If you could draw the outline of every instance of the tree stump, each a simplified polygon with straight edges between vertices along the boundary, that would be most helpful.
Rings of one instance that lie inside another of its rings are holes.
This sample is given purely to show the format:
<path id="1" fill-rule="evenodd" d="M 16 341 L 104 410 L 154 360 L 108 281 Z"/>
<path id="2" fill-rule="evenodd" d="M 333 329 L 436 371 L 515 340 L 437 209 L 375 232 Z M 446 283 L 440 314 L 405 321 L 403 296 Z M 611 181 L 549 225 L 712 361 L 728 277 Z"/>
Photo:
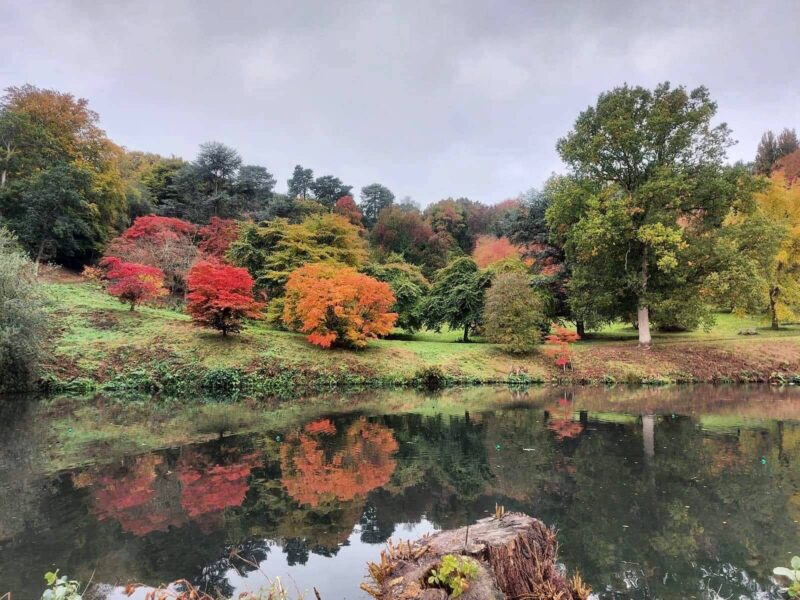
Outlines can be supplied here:
<path id="1" fill-rule="evenodd" d="M 557 544 L 555 532 L 540 521 L 521 513 L 511 513 L 480 520 L 472 526 L 440 532 L 413 542 L 402 542 L 396 545 L 389 541 L 386 550 L 381 552 L 380 563 L 369 563 L 371 582 L 362 584 L 362 588 L 378 600 L 445 600 L 449 597 L 449 590 L 429 586 L 428 580 L 431 570 L 439 566 L 443 557 L 448 554 L 474 559 L 478 566 L 478 574 L 469 581 L 469 588 L 459 597 L 463 600 L 587 600 L 590 590 L 576 574 L 569 582 L 557 566 Z"/>

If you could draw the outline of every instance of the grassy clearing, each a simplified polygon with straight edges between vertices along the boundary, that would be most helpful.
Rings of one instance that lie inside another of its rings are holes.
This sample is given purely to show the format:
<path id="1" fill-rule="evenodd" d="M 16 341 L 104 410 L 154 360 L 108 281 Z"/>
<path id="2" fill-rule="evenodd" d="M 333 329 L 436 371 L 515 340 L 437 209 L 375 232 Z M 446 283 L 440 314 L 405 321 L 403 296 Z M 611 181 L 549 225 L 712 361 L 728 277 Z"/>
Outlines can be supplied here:
<path id="1" fill-rule="evenodd" d="M 308 344 L 302 335 L 272 329 L 262 322 L 249 325 L 241 334 L 224 338 L 216 333 L 196 328 L 185 314 L 165 308 L 141 307 L 133 312 L 89 283 L 70 282 L 45 285 L 52 302 L 50 307 L 54 328 L 46 370 L 51 381 L 91 380 L 106 383 L 134 373 L 144 381 L 156 370 L 161 378 L 173 377 L 196 380 L 212 370 L 230 370 L 257 375 L 263 379 L 282 378 L 289 388 L 307 383 L 376 385 L 405 384 L 425 369 L 438 368 L 453 382 L 465 383 L 518 381 L 521 373 L 524 381 L 574 380 L 584 382 L 668 383 L 674 381 L 763 381 L 778 373 L 785 381 L 800 372 L 800 328 L 793 326 L 775 332 L 756 320 L 718 314 L 717 324 L 708 332 L 656 333 L 652 350 L 639 350 L 634 328 L 620 324 L 608 328 L 575 345 L 573 370 L 558 371 L 542 353 L 521 357 L 509 356 L 493 345 L 478 340 L 469 344 L 460 343 L 460 332 L 421 332 L 413 336 L 399 332 L 391 338 L 372 342 L 365 351 L 325 350 Z M 739 330 L 756 327 L 758 335 L 741 337 Z"/>

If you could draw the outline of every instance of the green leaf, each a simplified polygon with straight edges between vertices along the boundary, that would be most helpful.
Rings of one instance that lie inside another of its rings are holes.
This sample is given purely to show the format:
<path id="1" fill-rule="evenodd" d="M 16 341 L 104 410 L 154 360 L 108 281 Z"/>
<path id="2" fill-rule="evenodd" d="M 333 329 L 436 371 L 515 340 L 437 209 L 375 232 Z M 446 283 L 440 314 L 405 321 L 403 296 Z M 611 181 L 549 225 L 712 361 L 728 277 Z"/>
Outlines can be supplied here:
<path id="1" fill-rule="evenodd" d="M 44 578 L 48 585 L 51 586 L 54 584 L 57 579 L 57 575 L 58 571 L 54 572 L 49 572 L 45 573 Z"/>

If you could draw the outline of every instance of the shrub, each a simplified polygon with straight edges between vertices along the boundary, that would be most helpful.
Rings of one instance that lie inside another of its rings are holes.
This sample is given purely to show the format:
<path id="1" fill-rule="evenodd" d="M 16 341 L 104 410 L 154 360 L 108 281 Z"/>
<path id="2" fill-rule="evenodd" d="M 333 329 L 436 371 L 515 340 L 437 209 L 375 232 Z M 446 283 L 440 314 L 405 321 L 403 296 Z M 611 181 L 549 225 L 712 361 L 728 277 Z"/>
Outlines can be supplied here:
<path id="1" fill-rule="evenodd" d="M 547 354 L 555 359 L 555 366 L 565 369 L 572 366 L 569 345 L 578 341 L 581 337 L 576 333 L 560 325 L 554 324 L 552 327 L 551 334 L 547 336 L 546 341 L 547 346 L 545 350 Z"/>
<path id="2" fill-rule="evenodd" d="M 164 273 L 156 267 L 135 263 L 125 262 L 116 257 L 107 257 L 101 261 L 100 265 L 107 268 L 105 277 L 109 282 L 106 289 L 109 294 L 130 305 L 130 311 L 134 310 L 136 305 L 145 302 L 154 300 L 167 294 L 166 290 L 163 285 Z"/>
<path id="3" fill-rule="evenodd" d="M 485 335 L 489 341 L 498 344 L 505 350 L 512 353 L 525 353 L 534 350 L 540 341 L 540 332 L 546 321 L 544 313 L 543 301 L 531 287 L 529 278 L 525 273 L 515 272 L 499 274 L 487 292 L 483 319 Z"/>
<path id="4" fill-rule="evenodd" d="M 201 326 L 213 328 L 222 332 L 224 337 L 230 332 L 240 332 L 242 318 L 260 318 L 264 305 L 253 298 L 253 280 L 246 269 L 235 267 L 212 261 L 199 261 L 190 269 L 187 279 L 188 288 L 187 301 L 187 311 L 195 323 Z"/>
<path id="5" fill-rule="evenodd" d="M 43 306 L 44 301 L 37 287 L 34 275 L 34 265 L 17 244 L 15 237 L 6 228 L 0 228 L 0 389 L 17 390 L 26 388 L 35 373 L 46 328 L 46 317 Z"/>
<path id="6" fill-rule="evenodd" d="M 309 264 L 293 272 L 287 282 L 283 321 L 289 328 L 306 334 L 310 343 L 326 348 L 336 345 L 360 348 L 366 346 L 369 339 L 390 333 L 397 319 L 397 314 L 389 311 L 396 300 L 389 285 L 357 272 L 350 268 L 328 263 Z"/>

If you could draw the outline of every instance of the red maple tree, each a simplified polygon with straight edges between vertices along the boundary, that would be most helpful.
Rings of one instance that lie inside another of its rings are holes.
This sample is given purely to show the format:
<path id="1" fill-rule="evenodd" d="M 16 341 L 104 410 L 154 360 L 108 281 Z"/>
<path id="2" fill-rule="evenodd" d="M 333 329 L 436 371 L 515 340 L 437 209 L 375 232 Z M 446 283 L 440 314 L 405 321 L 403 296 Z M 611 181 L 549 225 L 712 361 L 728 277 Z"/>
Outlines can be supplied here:
<path id="1" fill-rule="evenodd" d="M 225 219 L 217 217 L 212 217 L 210 223 L 199 230 L 198 234 L 201 239 L 199 246 L 200 251 L 208 256 L 223 260 L 232 242 L 236 240 L 238 236 L 240 223 L 232 219 Z"/>
<path id="2" fill-rule="evenodd" d="M 497 237 L 489 235 L 481 235 L 476 240 L 475 247 L 473 251 L 472 256 L 476 263 L 480 268 L 484 268 L 498 261 L 509 258 L 521 258 L 522 254 L 518 246 L 514 245 L 507 237 Z"/>
<path id="3" fill-rule="evenodd" d="M 131 226 L 118 237 L 110 241 L 106 250 L 106 255 L 118 257 L 125 261 L 143 264 L 159 268 L 165 273 L 166 285 L 172 293 L 182 294 L 185 288 L 185 279 L 187 271 L 197 258 L 198 249 L 195 244 L 196 226 L 180 219 L 150 215 L 137 218 Z"/>
<path id="4" fill-rule="evenodd" d="M 577 333 L 559 325 L 554 324 L 551 329 L 551 333 L 546 338 L 544 352 L 555 359 L 555 365 L 564 369 L 571 366 L 571 355 L 569 345 L 577 341 L 581 338 Z"/>
<path id="5" fill-rule="evenodd" d="M 327 349 L 335 344 L 359 348 L 366 346 L 368 340 L 391 332 L 398 315 L 390 311 L 396 300 L 389 285 L 349 268 L 327 263 L 306 264 L 292 273 L 287 282 L 283 318 L 284 323 L 287 327 L 306 334 L 309 342 Z"/>
<path id="6" fill-rule="evenodd" d="M 356 204 L 352 196 L 348 195 L 339 198 L 334 206 L 333 212 L 342 216 L 349 220 L 353 225 L 362 226 L 362 221 L 363 215 Z"/>
<path id="7" fill-rule="evenodd" d="M 213 260 L 196 262 L 189 272 L 187 278 L 188 291 L 187 296 L 187 311 L 197 325 L 214 328 L 222 332 L 223 336 L 230 332 L 239 332 L 243 318 L 260 318 L 264 304 L 253 299 L 253 280 L 246 269 L 231 266 Z"/>
<path id="8" fill-rule="evenodd" d="M 137 263 L 126 262 L 116 257 L 106 257 L 100 263 L 101 267 L 106 268 L 105 277 L 108 281 L 107 292 L 121 301 L 130 305 L 130 311 L 134 310 L 136 305 L 143 302 L 154 300 L 167 294 L 166 290 L 163 285 L 164 273 L 158 268 Z"/>

